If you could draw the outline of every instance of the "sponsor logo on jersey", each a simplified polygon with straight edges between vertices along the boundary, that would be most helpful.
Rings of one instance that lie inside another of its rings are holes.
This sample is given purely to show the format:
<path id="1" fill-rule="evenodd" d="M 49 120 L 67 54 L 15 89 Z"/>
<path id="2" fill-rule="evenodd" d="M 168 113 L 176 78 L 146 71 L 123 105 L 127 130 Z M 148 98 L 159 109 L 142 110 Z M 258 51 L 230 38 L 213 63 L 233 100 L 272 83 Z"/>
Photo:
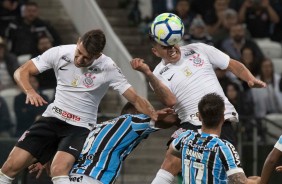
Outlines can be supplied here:
<path id="1" fill-rule="evenodd" d="M 83 81 L 84 86 L 88 88 L 92 87 L 94 84 L 94 80 L 96 77 L 90 72 L 88 72 L 84 74 L 85 78 Z"/>
<path id="2" fill-rule="evenodd" d="M 62 56 L 62 58 L 61 59 L 69 63 L 71 62 L 70 58 L 69 58 L 66 56 Z"/>
<path id="3" fill-rule="evenodd" d="M 203 154 L 193 150 L 194 149 L 187 149 L 186 151 L 186 155 L 192 157 L 193 157 L 197 159 L 201 159 L 202 161 L 203 157 Z"/>
<path id="4" fill-rule="evenodd" d="M 69 178 L 71 182 L 77 182 L 82 183 L 83 177 L 84 176 L 70 176 Z"/>
<path id="5" fill-rule="evenodd" d="M 191 50 L 186 52 L 185 51 L 184 56 L 187 56 L 185 57 L 192 55 L 196 53 L 194 50 Z"/>
<path id="6" fill-rule="evenodd" d="M 167 66 L 163 68 L 159 73 L 161 75 L 168 70 L 169 70 L 169 66 L 168 68 Z"/>
<path id="7" fill-rule="evenodd" d="M 232 154 L 233 153 L 235 160 L 236 165 L 239 166 L 240 166 L 241 162 L 240 164 L 240 158 L 238 153 L 235 148 L 232 144 L 229 144 L 229 146 L 231 150 Z"/>
<path id="8" fill-rule="evenodd" d="M 25 131 L 19 139 L 18 142 L 20 142 L 24 140 L 26 136 L 29 132 L 30 131 Z"/>
<path id="9" fill-rule="evenodd" d="M 193 58 L 188 59 L 192 61 L 193 61 L 194 64 L 193 65 L 197 67 L 199 67 L 203 66 L 204 62 L 204 60 L 199 57 L 201 55 L 199 54 L 195 54 L 191 57 Z"/>
<path id="10" fill-rule="evenodd" d="M 79 122 L 81 118 L 78 116 L 71 113 L 65 111 L 55 106 L 52 108 L 52 109 L 54 113 L 55 113 L 61 116 L 62 118 L 70 120 L 75 122 Z"/>
<path id="11" fill-rule="evenodd" d="M 35 59 L 37 61 L 39 61 L 41 56 L 42 55 L 38 55 Z"/>
<path id="12" fill-rule="evenodd" d="M 180 128 L 179 129 L 175 131 L 171 137 L 175 139 L 178 138 L 180 134 L 186 131 L 186 129 Z"/>

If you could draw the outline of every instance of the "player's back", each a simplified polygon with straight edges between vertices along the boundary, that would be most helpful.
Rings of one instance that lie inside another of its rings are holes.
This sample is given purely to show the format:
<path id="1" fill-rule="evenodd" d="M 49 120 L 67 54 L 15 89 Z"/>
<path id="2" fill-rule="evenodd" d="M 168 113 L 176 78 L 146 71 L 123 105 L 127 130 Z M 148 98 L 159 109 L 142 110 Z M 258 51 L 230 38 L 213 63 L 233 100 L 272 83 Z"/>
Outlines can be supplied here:
<path id="1" fill-rule="evenodd" d="M 235 149 L 233 145 L 226 141 L 219 138 L 216 135 L 203 133 L 200 134 L 192 131 L 187 131 L 185 137 L 179 143 L 183 145 L 182 152 L 182 158 L 183 178 L 186 184 L 194 184 L 199 183 L 203 184 L 218 183 L 222 184 L 227 183 L 227 176 L 231 170 L 236 169 L 241 170 L 239 156 Z"/>
<path id="2" fill-rule="evenodd" d="M 96 126 L 96 127 L 89 135 L 84 145 L 84 147 L 78 160 L 70 173 L 83 174 L 91 177 L 104 183 L 113 183 L 118 175 L 123 161 L 130 152 L 145 138 L 147 138 L 150 133 L 158 130 L 149 126 L 150 118 L 142 113 L 138 115 L 124 115 L 109 121 L 103 123 Z"/>

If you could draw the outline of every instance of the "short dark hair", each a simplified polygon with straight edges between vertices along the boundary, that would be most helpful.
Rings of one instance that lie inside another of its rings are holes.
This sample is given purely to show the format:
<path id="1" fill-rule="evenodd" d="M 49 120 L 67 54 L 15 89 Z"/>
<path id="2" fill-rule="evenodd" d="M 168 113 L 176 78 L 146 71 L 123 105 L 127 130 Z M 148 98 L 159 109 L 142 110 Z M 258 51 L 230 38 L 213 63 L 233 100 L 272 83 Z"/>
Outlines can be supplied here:
<path id="1" fill-rule="evenodd" d="M 224 116 L 224 113 L 225 107 L 223 98 L 219 95 L 215 93 L 210 93 L 204 96 L 203 96 L 198 105 L 198 108 L 200 115 L 201 116 L 203 125 L 208 128 L 215 128 L 219 125 L 221 120 Z"/>
<path id="2" fill-rule="evenodd" d="M 102 31 L 98 29 L 94 29 L 96 30 L 91 30 L 85 33 L 80 39 L 80 40 L 82 43 L 88 54 L 92 57 L 95 55 L 100 54 L 103 50 L 105 46 L 106 42 L 106 39 L 104 34 L 103 31 Z"/>
<path id="3" fill-rule="evenodd" d="M 133 104 L 129 102 L 127 102 L 124 106 L 121 111 L 121 115 L 126 114 L 138 114 L 139 113 Z"/>

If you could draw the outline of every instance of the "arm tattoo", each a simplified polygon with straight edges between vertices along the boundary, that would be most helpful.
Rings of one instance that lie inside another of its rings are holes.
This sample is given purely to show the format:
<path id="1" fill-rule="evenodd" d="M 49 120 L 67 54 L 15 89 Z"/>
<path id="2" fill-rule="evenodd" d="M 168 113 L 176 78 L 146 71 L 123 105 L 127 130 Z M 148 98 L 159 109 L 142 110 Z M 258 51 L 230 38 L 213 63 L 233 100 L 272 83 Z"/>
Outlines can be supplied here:
<path id="1" fill-rule="evenodd" d="M 244 173 L 240 172 L 242 173 L 231 174 L 233 175 L 228 176 L 228 184 L 244 184 L 247 180 L 247 179 Z"/>
<path id="2" fill-rule="evenodd" d="M 153 88 L 155 93 L 162 99 L 167 98 L 169 95 L 166 91 L 162 85 L 161 87 L 161 82 L 155 75 L 151 75 L 149 76 L 148 77 L 149 81 Z"/>

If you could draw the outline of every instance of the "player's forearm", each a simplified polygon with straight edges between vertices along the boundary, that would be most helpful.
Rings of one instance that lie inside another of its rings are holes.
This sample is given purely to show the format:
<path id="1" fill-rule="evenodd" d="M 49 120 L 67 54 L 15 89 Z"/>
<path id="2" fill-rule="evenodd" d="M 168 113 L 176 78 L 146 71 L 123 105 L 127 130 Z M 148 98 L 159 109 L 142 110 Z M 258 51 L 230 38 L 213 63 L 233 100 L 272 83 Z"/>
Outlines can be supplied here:
<path id="1" fill-rule="evenodd" d="M 255 78 L 249 70 L 241 63 L 235 60 L 231 59 L 230 63 L 228 67 L 228 71 L 229 70 L 236 76 L 244 81 L 248 82 L 249 81 L 254 79 Z"/>
<path id="2" fill-rule="evenodd" d="M 28 92 L 26 91 L 32 90 L 33 90 L 33 89 L 29 81 L 29 73 L 25 71 L 23 66 L 22 66 L 16 70 L 14 74 L 14 78 L 19 87 L 26 93 Z"/>
<path id="3" fill-rule="evenodd" d="M 275 167 L 276 162 L 270 158 L 268 156 L 265 162 L 262 170 L 261 179 L 261 184 L 267 184 L 271 175 L 271 174 L 273 171 Z"/>
<path id="4" fill-rule="evenodd" d="M 169 107 L 173 107 L 175 105 L 176 101 L 176 99 L 174 95 L 163 83 L 151 72 L 145 74 L 151 85 L 154 90 L 155 93 L 161 101 L 164 104 Z"/>
<path id="5" fill-rule="evenodd" d="M 142 97 L 138 96 L 137 96 L 135 101 L 134 104 L 134 105 L 137 110 L 138 111 L 149 116 L 155 121 L 156 121 L 156 112 L 154 108 L 149 102 L 149 101 Z"/>

